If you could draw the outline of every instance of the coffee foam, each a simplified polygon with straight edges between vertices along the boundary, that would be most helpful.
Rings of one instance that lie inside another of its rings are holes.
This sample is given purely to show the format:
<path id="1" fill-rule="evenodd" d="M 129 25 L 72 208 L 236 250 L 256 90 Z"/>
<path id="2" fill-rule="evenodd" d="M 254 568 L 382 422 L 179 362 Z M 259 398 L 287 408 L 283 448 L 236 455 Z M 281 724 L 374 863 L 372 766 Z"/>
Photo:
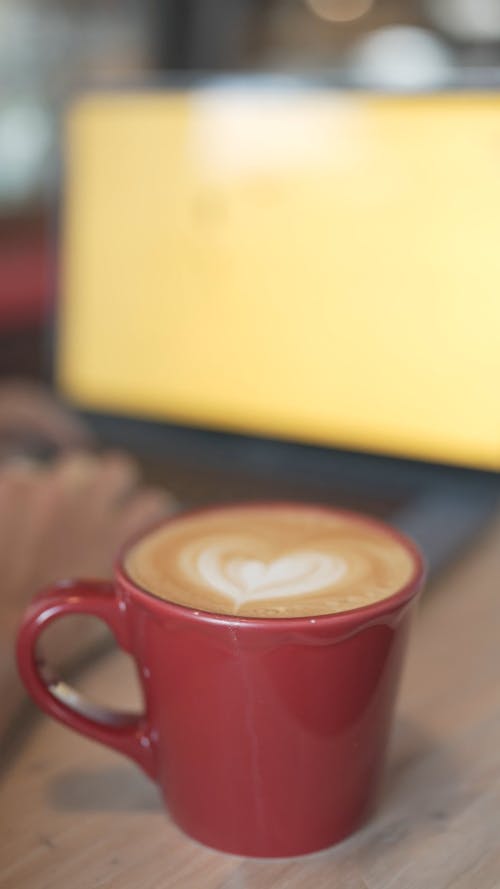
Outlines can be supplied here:
<path id="1" fill-rule="evenodd" d="M 216 508 L 181 517 L 155 531 L 132 548 L 126 559 L 126 569 L 135 581 L 155 595 L 192 608 L 220 613 L 259 617 L 289 617 L 333 613 L 359 607 L 390 596 L 410 579 L 415 566 L 412 557 L 402 544 L 382 529 L 363 520 L 313 507 L 295 506 L 251 506 Z"/>

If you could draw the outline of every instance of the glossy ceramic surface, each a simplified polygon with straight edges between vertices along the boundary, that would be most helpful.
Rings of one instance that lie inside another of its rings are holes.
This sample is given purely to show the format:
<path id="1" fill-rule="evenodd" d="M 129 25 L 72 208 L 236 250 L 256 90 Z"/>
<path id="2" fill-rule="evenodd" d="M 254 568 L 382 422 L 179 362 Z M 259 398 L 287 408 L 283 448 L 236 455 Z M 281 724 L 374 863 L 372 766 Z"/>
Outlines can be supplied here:
<path id="1" fill-rule="evenodd" d="M 415 568 L 409 584 L 389 598 L 353 611 L 308 618 L 270 619 L 239 618 L 194 611 L 156 598 L 132 582 L 119 559 L 114 583 L 97 581 L 65 582 L 39 594 L 26 612 L 18 637 L 19 672 L 31 696 L 45 712 L 76 730 L 131 757 L 160 786 L 168 811 L 185 833 L 216 849 L 251 856 L 293 856 L 324 848 L 342 839 L 361 824 L 373 808 L 384 762 L 396 694 L 412 614 L 423 576 L 422 560 L 412 543 L 390 530 L 412 554 Z M 72 689 L 48 676 L 36 656 L 36 641 L 45 626 L 67 613 L 93 614 L 108 623 L 120 646 L 134 657 L 144 696 L 144 714 L 139 717 L 102 710 L 77 697 Z"/>

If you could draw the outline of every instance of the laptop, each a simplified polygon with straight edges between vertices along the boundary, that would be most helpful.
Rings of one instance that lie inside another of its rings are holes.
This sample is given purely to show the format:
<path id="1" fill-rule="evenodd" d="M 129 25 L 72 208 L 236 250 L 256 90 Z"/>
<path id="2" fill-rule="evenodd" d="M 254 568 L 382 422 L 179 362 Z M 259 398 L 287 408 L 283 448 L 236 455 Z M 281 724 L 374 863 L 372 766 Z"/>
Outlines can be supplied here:
<path id="1" fill-rule="evenodd" d="M 497 506 L 500 457 L 499 349 L 500 305 L 500 180 L 497 174 L 500 141 L 499 98 L 493 91 L 397 95 L 349 91 L 309 77 L 200 77 L 155 88 L 91 92 L 76 98 L 68 110 L 65 126 L 60 251 L 60 294 L 56 304 L 55 381 L 62 395 L 93 422 L 107 443 L 124 445 L 161 467 L 161 477 L 186 506 L 206 501 L 278 496 L 337 503 L 381 515 L 418 539 L 433 569 L 439 567 L 477 531 Z"/>

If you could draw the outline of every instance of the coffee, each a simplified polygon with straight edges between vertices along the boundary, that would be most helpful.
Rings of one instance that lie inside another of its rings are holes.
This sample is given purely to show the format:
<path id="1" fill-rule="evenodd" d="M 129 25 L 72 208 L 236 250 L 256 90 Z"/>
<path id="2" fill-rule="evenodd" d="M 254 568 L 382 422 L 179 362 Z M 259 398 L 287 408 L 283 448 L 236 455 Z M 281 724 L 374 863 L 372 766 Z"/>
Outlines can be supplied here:
<path id="1" fill-rule="evenodd" d="M 257 504 L 212 508 L 179 517 L 156 530 L 132 547 L 125 561 L 126 570 L 135 582 L 158 597 L 198 610 L 249 617 L 298 617 L 340 612 L 360 607 L 386 598 L 404 586 L 413 574 L 414 560 L 404 544 L 378 524 L 353 515 L 313 506 Z"/>

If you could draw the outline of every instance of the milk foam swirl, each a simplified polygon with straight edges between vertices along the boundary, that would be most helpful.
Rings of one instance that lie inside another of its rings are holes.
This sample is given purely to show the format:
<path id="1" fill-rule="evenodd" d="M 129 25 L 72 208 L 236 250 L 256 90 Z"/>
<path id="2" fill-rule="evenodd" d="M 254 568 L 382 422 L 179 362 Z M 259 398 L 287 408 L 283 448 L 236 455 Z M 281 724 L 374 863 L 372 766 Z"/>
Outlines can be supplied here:
<path id="1" fill-rule="evenodd" d="M 134 580 L 154 594 L 192 608 L 220 613 L 260 617 L 288 617 L 330 613 L 356 608 L 389 596 L 408 581 L 414 569 L 413 559 L 404 546 L 377 525 L 340 513 L 307 506 L 254 506 L 216 508 L 179 518 L 152 533 L 133 547 L 126 560 L 126 568 Z"/>
<path id="2" fill-rule="evenodd" d="M 346 563 L 339 557 L 312 549 L 290 552 L 268 561 L 254 556 L 262 549 L 257 538 L 230 536 L 222 540 L 216 537 L 203 538 L 186 547 L 180 554 L 180 561 L 185 572 L 193 581 L 205 584 L 229 597 L 239 606 L 248 601 L 294 596 L 318 591 L 336 582 L 346 571 Z M 254 554 L 246 557 L 242 553 Z"/>

